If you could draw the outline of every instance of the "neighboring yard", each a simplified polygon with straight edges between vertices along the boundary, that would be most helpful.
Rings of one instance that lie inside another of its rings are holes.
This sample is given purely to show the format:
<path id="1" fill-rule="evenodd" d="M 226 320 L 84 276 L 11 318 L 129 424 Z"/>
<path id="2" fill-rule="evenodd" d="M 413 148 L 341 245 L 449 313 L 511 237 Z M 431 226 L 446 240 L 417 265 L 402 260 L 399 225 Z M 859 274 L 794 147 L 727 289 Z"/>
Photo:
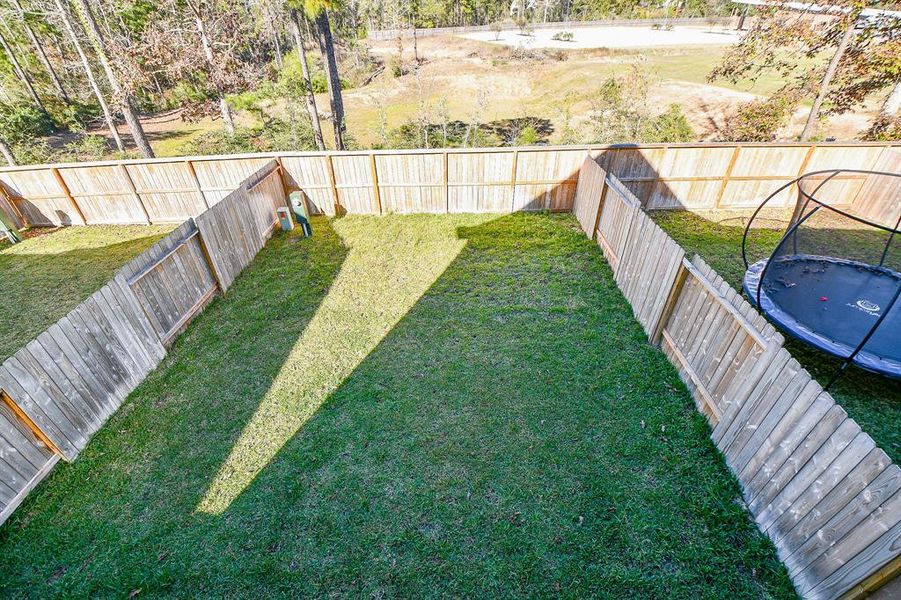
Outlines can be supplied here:
<path id="1" fill-rule="evenodd" d="M 0 530 L 0 593 L 5 596 L 182 595 L 493 596 L 787 598 L 795 595 L 772 547 L 750 520 L 734 482 L 710 440 L 708 425 L 663 354 L 649 345 L 596 246 L 581 233 L 571 215 L 518 214 L 313 218 L 314 238 L 277 234 L 222 300 L 215 301 L 177 341 L 163 365 L 145 381 L 73 464 L 59 466 Z"/>
<path id="2" fill-rule="evenodd" d="M 652 211 L 651 216 L 690 254 L 697 253 L 737 290 L 741 290 L 745 270 L 741 255 L 742 236 L 750 213 L 711 213 L 703 215 L 686 211 Z M 901 419 L 901 382 L 877 376 L 855 368 L 849 368 L 830 390 L 833 396 L 859 424 L 896 463 L 901 459 L 901 428 L 897 427 Z M 827 383 L 840 362 L 787 336 L 785 345 L 804 367 L 823 384 Z M 764 226 L 753 231 L 753 240 L 760 248 L 773 249 L 783 234 L 790 214 L 770 213 L 767 219 L 760 221 Z M 826 230 L 837 256 L 854 256 L 855 245 L 865 242 L 870 232 L 858 230 L 831 230 Z M 757 251 L 753 260 L 763 257 L 768 253 Z"/>
<path id="3" fill-rule="evenodd" d="M 0 244 L 0 324 L 0 360 L 5 359 L 71 310 L 107 282 L 117 269 L 149 247 L 171 229 L 171 226 L 88 226 L 46 230 L 39 229 L 26 232 L 27 239 L 16 245 Z"/>

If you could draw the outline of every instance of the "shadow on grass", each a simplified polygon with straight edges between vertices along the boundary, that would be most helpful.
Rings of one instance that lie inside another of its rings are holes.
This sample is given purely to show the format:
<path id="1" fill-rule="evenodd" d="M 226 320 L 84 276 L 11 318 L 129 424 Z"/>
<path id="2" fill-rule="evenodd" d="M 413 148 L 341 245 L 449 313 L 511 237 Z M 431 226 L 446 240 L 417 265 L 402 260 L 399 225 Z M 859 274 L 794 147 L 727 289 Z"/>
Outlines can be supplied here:
<path id="1" fill-rule="evenodd" d="M 160 239 L 171 227 L 140 226 L 128 227 L 92 226 L 60 229 L 40 236 L 32 235 L 19 244 L 0 246 L 0 289 L 4 290 L 0 302 L 0 361 L 6 358 L 66 314 L 108 281 L 116 270 Z"/>
<path id="2" fill-rule="evenodd" d="M 690 255 L 697 253 L 735 289 L 741 291 L 745 269 L 741 257 L 741 242 L 748 214 L 721 216 L 705 215 L 684 211 L 652 211 L 651 215 Z M 897 427 L 901 416 L 901 381 L 888 379 L 856 368 L 848 368 L 830 390 L 833 396 L 858 423 L 896 463 L 901 458 L 901 430 Z M 866 229 L 829 229 L 805 230 L 806 243 L 813 247 L 829 248 L 834 256 L 853 258 L 875 263 L 885 243 L 885 234 Z M 786 335 L 786 346 L 797 360 L 821 383 L 826 383 L 840 364 L 837 360 Z M 753 230 L 749 238 L 753 245 L 748 260 L 763 258 L 777 245 L 784 232 L 790 213 L 773 211 L 763 222 L 765 226 Z M 889 261 L 901 262 L 901 245 L 893 244 Z"/>
<path id="3" fill-rule="evenodd" d="M 791 587 L 773 552 L 738 502 L 738 490 L 708 438 L 708 428 L 666 358 L 648 344 L 598 251 L 577 228 L 572 216 L 516 215 L 497 218 L 477 215 L 315 219 L 313 240 L 277 235 L 224 298 L 218 300 L 183 334 L 162 367 L 146 381 L 75 462 L 56 471 L 0 530 L 0 549 L 16 559 L 0 564 L 0 589 L 7 595 L 173 594 L 222 595 L 453 596 L 530 595 L 684 597 L 792 597 Z M 236 452 L 254 456 L 258 442 L 263 453 L 247 463 L 230 459 Z M 216 489 L 219 503 L 205 513 L 202 505 Z"/>

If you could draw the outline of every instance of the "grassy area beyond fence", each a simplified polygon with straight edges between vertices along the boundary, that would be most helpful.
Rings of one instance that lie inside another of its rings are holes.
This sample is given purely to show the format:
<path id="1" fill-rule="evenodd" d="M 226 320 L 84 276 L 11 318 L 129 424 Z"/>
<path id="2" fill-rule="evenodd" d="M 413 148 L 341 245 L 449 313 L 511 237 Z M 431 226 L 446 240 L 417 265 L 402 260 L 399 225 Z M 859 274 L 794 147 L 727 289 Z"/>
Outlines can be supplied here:
<path id="1" fill-rule="evenodd" d="M 852 590 L 861 595 L 896 575 L 901 548 L 901 470 L 788 352 L 779 333 L 697 255 L 689 261 L 683 249 L 645 213 L 638 198 L 592 160 L 585 159 L 573 209 L 587 235 L 598 242 L 613 269 L 615 278 L 653 344 L 658 342 L 682 376 L 712 428 L 712 438 L 742 486 L 745 500 L 760 529 L 774 542 L 796 588 L 804 598 L 835 599 Z"/>
<path id="2" fill-rule="evenodd" d="M 175 336 L 208 304 L 217 291 L 224 292 L 259 251 L 275 227 L 275 208 L 286 203 L 278 165 L 273 161 L 196 219 L 190 218 L 118 270 L 102 287 L 0 363 L 0 495 L 0 523 L 4 522 L 60 458 L 72 461 L 127 397 L 161 361 Z M 81 260 L 77 268 L 91 268 Z"/>

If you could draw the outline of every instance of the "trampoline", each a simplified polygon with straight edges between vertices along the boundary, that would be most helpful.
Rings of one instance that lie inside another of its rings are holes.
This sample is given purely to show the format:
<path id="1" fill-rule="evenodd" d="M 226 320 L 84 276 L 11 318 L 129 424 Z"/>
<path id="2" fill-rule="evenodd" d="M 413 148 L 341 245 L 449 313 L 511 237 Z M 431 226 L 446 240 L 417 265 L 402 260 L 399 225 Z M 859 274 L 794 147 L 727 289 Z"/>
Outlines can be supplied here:
<path id="1" fill-rule="evenodd" d="M 743 284 L 745 294 L 767 319 L 789 335 L 842 360 L 830 384 L 850 365 L 893 378 L 901 377 L 901 240 L 894 240 L 901 224 L 901 174 L 858 170 L 830 170 L 808 173 L 779 188 L 757 208 L 745 228 L 742 244 L 742 256 L 746 269 Z M 769 256 L 749 264 L 748 245 L 753 223 L 763 208 L 775 198 L 790 194 L 793 186 L 798 187 L 794 210 L 783 235 Z M 890 215 L 886 223 L 886 212 L 899 213 Z"/>

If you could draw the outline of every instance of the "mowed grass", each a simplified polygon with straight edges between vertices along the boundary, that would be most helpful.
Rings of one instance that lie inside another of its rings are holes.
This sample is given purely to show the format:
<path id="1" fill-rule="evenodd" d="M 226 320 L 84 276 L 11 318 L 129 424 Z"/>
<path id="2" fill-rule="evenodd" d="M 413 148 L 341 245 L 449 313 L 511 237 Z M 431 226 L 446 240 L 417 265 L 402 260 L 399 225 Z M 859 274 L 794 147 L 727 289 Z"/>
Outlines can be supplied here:
<path id="1" fill-rule="evenodd" d="M 741 245 L 745 224 L 750 213 L 737 214 L 701 215 L 686 211 L 652 211 L 651 216 L 665 230 L 690 254 L 698 253 L 735 289 L 741 291 L 745 269 L 741 256 Z M 901 428 L 897 427 L 901 419 L 901 382 L 881 377 L 856 368 L 848 368 L 829 391 L 841 405 L 895 462 L 901 461 Z M 841 362 L 787 336 L 786 345 L 797 360 L 821 383 L 825 385 Z M 873 240 L 870 231 L 829 229 L 823 231 L 835 256 L 855 257 L 864 248 L 873 248 Z M 752 261 L 764 257 L 777 245 L 784 231 L 789 214 L 773 215 L 763 221 L 764 227 L 755 228 L 749 238 L 753 245 Z"/>
<path id="2" fill-rule="evenodd" d="M 0 530 L 0 592 L 5 596 L 173 596 L 496 597 L 789 598 L 795 595 L 773 549 L 749 519 L 736 485 L 708 437 L 709 429 L 664 354 L 649 345 L 596 246 L 585 238 L 570 215 L 519 214 L 313 218 L 314 238 L 277 234 L 223 298 L 215 300 L 176 343 L 162 366 L 143 383 L 73 464 L 60 465 Z"/>
<path id="3" fill-rule="evenodd" d="M 22 242 L 16 245 L 0 244 L 0 324 L 0 360 L 5 359 L 71 310 L 107 282 L 117 269 L 146 249 L 170 230 L 172 226 L 87 226 L 64 228 L 47 233 L 33 232 Z"/>

